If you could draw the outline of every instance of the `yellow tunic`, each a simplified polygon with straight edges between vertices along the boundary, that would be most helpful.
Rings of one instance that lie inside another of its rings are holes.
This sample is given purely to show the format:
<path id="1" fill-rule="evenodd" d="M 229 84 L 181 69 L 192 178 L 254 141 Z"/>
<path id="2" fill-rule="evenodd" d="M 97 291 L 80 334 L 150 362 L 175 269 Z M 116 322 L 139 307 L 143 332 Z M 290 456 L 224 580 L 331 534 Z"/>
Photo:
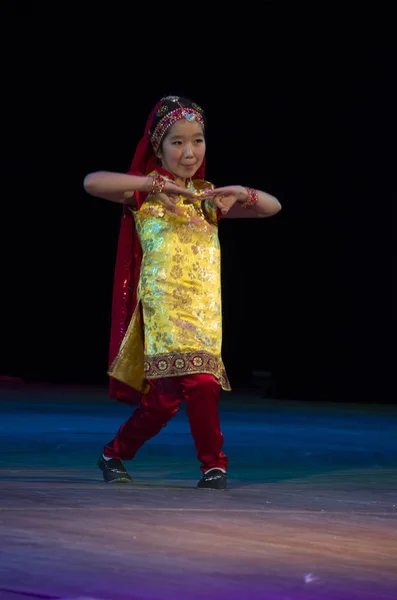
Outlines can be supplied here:
<path id="1" fill-rule="evenodd" d="M 142 260 L 138 291 L 137 307 L 118 354 L 109 372 L 110 375 L 145 392 L 145 380 L 196 373 L 211 373 L 218 379 L 223 389 L 231 390 L 221 356 L 222 324 L 220 255 L 216 208 L 210 200 L 198 201 L 193 204 L 181 197 L 178 202 L 181 213 L 177 215 L 166 209 L 162 202 L 149 196 L 138 211 L 133 211 L 137 231 L 142 249 Z M 200 189 L 212 186 L 208 182 L 196 181 L 189 182 L 190 189 Z M 143 332 L 141 320 L 143 314 Z"/>

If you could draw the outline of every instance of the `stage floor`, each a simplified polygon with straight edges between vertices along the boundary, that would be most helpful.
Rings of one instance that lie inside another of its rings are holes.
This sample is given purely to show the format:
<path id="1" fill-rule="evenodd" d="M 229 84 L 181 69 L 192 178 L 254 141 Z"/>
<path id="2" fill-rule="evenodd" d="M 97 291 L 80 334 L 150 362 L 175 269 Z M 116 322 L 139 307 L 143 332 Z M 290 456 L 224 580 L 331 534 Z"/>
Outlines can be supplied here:
<path id="1" fill-rule="evenodd" d="M 329 600 L 394 600 L 397 596 L 397 407 L 382 405 L 375 406 L 263 400 L 255 390 L 222 394 L 221 413 L 226 452 L 229 457 L 229 489 L 221 493 L 195 489 L 200 474 L 184 408 L 159 435 L 150 441 L 132 462 L 125 462 L 135 483 L 120 485 L 105 484 L 95 464 L 102 448 L 129 414 L 130 408 L 107 398 L 106 390 L 35 385 L 0 390 L 0 598 L 8 600 L 93 598 L 103 600 L 224 600 Z"/>

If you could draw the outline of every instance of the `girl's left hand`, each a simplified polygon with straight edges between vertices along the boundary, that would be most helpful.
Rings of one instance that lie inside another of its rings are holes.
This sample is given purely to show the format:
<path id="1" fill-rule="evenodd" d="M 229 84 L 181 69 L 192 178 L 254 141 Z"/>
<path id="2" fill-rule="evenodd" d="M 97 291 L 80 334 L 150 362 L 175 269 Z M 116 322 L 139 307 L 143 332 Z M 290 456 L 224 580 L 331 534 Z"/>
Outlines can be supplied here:
<path id="1" fill-rule="evenodd" d="M 228 186 L 224 187 L 216 188 L 212 190 L 205 191 L 204 198 L 211 198 L 215 204 L 221 211 L 223 215 L 226 215 L 236 202 L 242 202 L 247 199 L 247 193 L 246 189 L 242 186 L 235 185 L 237 186 Z"/>

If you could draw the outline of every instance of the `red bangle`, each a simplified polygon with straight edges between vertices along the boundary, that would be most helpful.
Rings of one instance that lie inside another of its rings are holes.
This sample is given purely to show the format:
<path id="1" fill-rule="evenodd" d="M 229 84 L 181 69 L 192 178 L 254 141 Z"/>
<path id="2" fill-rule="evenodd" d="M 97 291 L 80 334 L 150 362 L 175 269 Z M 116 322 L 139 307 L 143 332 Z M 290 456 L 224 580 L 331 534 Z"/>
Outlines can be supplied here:
<path id="1" fill-rule="evenodd" d="M 258 193 L 255 189 L 247 187 L 245 189 L 247 190 L 248 196 L 247 200 L 243 202 L 242 206 L 245 208 L 250 208 L 255 204 L 258 202 Z"/>

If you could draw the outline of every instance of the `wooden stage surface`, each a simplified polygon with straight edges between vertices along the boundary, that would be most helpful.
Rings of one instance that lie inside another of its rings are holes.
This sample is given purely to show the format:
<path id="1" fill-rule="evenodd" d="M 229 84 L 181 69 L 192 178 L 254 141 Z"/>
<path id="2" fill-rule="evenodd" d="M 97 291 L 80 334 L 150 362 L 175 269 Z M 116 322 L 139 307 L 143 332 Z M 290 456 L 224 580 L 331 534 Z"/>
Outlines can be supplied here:
<path id="1" fill-rule="evenodd" d="M 200 474 L 184 408 L 158 436 L 149 442 L 132 462 L 125 462 L 135 482 L 125 485 L 106 485 L 95 463 L 102 448 L 130 412 L 128 407 L 107 398 L 106 390 L 35 385 L 0 390 L 0 600 L 88 598 L 98 600 L 230 600 L 359 600 L 397 599 L 397 406 L 279 401 L 261 399 L 256 391 L 240 391 L 222 395 L 221 411 L 226 453 L 229 457 L 229 489 L 221 493 L 195 489 Z"/>

